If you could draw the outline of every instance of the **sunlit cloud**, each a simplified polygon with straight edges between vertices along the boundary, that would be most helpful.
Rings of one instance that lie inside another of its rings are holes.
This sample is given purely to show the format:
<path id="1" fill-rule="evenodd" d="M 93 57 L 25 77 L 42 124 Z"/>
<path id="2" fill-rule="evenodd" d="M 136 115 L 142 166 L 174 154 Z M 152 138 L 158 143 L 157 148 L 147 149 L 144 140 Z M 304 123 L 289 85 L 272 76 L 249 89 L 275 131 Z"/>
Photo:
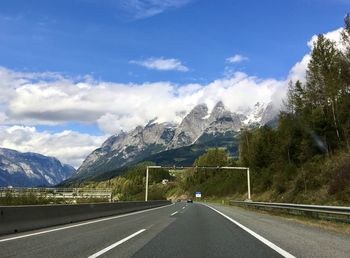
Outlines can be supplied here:
<path id="1" fill-rule="evenodd" d="M 128 63 L 135 64 L 148 68 L 149 69 L 150 69 L 162 71 L 172 71 L 170 70 L 177 71 L 186 72 L 190 70 L 184 65 L 182 63 L 179 59 L 169 58 L 169 59 L 161 57 L 162 58 L 150 58 L 143 60 L 132 60 Z"/>
<path id="2" fill-rule="evenodd" d="M 249 60 L 248 59 L 247 57 L 237 54 L 235 55 L 230 57 L 226 59 L 226 62 L 233 64 L 238 63 L 245 61 Z"/>

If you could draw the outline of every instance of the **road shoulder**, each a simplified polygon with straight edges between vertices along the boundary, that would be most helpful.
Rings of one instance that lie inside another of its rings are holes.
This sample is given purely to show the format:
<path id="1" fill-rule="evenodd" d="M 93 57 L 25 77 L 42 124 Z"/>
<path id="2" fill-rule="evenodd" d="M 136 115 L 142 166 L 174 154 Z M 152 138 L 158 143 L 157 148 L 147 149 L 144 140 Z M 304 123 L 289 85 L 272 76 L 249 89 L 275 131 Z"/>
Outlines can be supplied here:
<path id="1" fill-rule="evenodd" d="M 208 204 L 218 210 L 274 243 L 296 256 L 299 257 L 348 257 L 350 251 L 350 247 L 349 243 L 350 239 L 348 235 L 332 232 L 319 228 L 303 224 L 290 219 L 270 215 L 256 212 L 232 206 L 226 206 L 218 204 Z"/>

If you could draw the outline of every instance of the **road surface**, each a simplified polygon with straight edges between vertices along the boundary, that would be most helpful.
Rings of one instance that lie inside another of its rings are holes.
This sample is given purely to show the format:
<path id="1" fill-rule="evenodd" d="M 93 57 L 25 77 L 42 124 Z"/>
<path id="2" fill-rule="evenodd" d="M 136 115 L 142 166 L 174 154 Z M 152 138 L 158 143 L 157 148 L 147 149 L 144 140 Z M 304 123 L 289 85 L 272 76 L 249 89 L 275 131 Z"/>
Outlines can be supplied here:
<path id="1" fill-rule="evenodd" d="M 288 244 L 288 238 L 284 241 L 275 238 L 273 233 L 276 229 L 270 228 L 269 234 L 261 234 L 262 229 L 252 230 L 253 220 L 250 228 L 235 219 L 234 214 L 241 216 L 243 211 L 256 216 L 254 220 L 259 224 L 260 215 L 252 212 L 237 210 L 233 208 L 213 205 L 207 206 L 202 204 L 181 202 L 162 207 L 111 217 L 38 230 L 0 237 L 0 257 L 168 257 L 261 257 L 311 257 L 300 248 Z M 288 222 L 282 222 L 270 216 L 277 224 L 283 223 L 288 226 Z M 348 254 L 346 248 L 336 255 Z M 338 240 L 348 243 L 346 238 Z M 317 240 L 314 247 L 317 248 Z M 249 224 L 246 220 L 244 224 Z"/>

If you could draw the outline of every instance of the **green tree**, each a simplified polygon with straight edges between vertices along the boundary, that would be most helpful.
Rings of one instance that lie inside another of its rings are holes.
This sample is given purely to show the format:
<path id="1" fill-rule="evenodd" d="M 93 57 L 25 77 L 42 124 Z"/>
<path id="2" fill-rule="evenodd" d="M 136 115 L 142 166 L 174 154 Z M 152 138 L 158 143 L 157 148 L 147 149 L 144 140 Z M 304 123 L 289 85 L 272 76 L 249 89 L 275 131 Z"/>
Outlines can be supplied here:
<path id="1" fill-rule="evenodd" d="M 301 114 L 301 113 L 305 106 L 304 91 L 302 83 L 298 80 L 294 85 L 292 81 L 289 82 L 289 87 L 287 95 L 287 101 L 285 104 L 287 108 L 287 112 L 289 113 L 296 114 Z"/>
<path id="2" fill-rule="evenodd" d="M 313 48 L 310 61 L 308 65 L 307 76 L 307 83 L 305 91 L 306 100 L 311 110 L 310 117 L 314 128 L 318 127 L 319 131 L 322 135 L 328 148 L 333 148 L 337 145 L 334 140 L 334 136 L 338 139 L 338 144 L 341 143 L 341 138 L 338 119 L 338 106 L 339 92 L 341 91 L 343 82 L 341 74 L 341 58 L 342 56 L 340 50 L 336 48 L 335 43 L 328 39 L 322 34 L 318 36 Z"/>
<path id="3" fill-rule="evenodd" d="M 218 167 L 222 166 L 226 166 L 228 163 L 228 156 L 225 150 L 220 148 L 216 148 L 214 149 L 210 149 L 204 154 L 197 159 L 194 164 L 196 165 L 194 166 L 214 166 L 214 167 L 218 166 Z"/>

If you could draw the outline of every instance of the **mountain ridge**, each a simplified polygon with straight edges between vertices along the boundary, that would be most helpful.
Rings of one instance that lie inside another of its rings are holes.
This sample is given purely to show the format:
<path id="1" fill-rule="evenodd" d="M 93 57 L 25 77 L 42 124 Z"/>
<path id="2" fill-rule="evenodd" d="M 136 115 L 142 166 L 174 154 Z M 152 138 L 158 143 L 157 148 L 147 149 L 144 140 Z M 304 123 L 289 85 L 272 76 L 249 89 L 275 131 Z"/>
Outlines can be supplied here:
<path id="1" fill-rule="evenodd" d="M 64 164 L 56 158 L 42 155 L 42 154 L 31 152 L 21 152 L 14 150 L 0 147 L 0 186 L 30 187 L 39 186 L 53 186 L 69 178 L 75 171 L 73 167 L 67 164 Z"/>
<path id="2" fill-rule="evenodd" d="M 210 113 L 206 104 L 198 104 L 186 115 L 178 125 L 166 122 L 158 124 L 154 118 L 144 126 L 137 126 L 134 130 L 113 135 L 104 142 L 101 147 L 95 150 L 87 157 L 71 179 L 74 181 L 75 179 L 79 180 L 86 179 L 97 176 L 105 172 L 120 168 L 139 161 L 147 160 L 147 158 L 162 152 L 176 149 L 195 144 L 202 136 L 208 135 L 220 137 L 226 133 L 231 133 L 236 134 L 242 127 L 246 127 L 253 124 L 262 125 L 268 122 L 277 116 L 277 112 L 272 103 L 265 104 L 261 103 L 257 103 L 253 109 L 247 111 L 246 114 L 228 111 L 223 102 L 218 101 Z"/>

